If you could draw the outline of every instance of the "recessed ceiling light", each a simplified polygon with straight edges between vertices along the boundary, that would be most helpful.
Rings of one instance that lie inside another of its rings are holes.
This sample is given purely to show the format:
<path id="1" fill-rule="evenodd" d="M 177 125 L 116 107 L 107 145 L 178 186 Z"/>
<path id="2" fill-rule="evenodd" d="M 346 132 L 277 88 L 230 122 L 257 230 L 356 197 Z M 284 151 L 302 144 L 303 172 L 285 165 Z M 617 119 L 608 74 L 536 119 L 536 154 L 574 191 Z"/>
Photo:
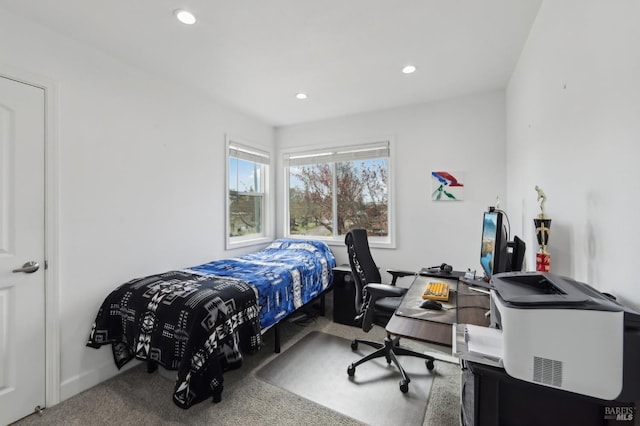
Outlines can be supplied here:
<path id="1" fill-rule="evenodd" d="M 302 100 L 307 99 L 308 96 L 304 93 L 298 93 L 297 95 L 296 93 L 296 98 Z"/>
<path id="2" fill-rule="evenodd" d="M 416 67 L 412 65 L 408 65 L 404 67 L 403 66 L 402 72 L 406 74 L 410 74 L 416 71 Z"/>
<path id="3" fill-rule="evenodd" d="M 179 21 L 187 25 L 191 25 L 196 23 L 196 19 L 194 15 L 192 13 L 185 10 L 184 10 L 179 9 L 174 11 L 174 14 Z"/>

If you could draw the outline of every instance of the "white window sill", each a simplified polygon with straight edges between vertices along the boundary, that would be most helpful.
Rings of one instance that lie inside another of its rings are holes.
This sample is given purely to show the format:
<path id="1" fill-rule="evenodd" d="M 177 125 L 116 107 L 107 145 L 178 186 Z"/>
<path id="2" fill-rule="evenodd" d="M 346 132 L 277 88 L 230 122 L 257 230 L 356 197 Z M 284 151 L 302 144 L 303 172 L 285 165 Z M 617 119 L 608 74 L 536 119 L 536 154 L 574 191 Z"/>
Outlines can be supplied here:
<path id="1" fill-rule="evenodd" d="M 257 245 L 262 245 L 270 243 L 273 241 L 273 237 L 261 236 L 253 236 L 244 238 L 242 237 L 237 237 L 232 240 L 227 240 L 226 245 L 226 250 L 230 250 L 252 246 Z"/>
<path id="2" fill-rule="evenodd" d="M 336 246 L 345 247 L 345 237 L 343 236 L 336 238 L 326 237 L 299 235 L 293 235 L 291 236 L 287 236 L 284 238 L 299 239 L 309 239 L 323 241 L 328 245 L 333 247 Z M 373 248 L 396 249 L 395 242 L 388 238 L 383 238 L 369 237 L 368 240 L 369 246 Z"/>

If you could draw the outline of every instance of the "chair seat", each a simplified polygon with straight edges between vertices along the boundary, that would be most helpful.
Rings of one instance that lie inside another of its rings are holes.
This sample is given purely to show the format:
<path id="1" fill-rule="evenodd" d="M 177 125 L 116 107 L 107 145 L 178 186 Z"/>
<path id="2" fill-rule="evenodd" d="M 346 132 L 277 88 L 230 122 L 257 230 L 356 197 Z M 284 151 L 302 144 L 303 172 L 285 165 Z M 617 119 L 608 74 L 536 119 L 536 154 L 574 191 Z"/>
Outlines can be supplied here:
<path id="1" fill-rule="evenodd" d="M 375 301 L 375 309 L 380 311 L 389 312 L 392 314 L 396 311 L 400 304 L 403 298 L 401 297 L 385 297 Z M 404 289 L 404 293 L 406 294 L 407 289 Z"/>
<path id="2" fill-rule="evenodd" d="M 380 326 L 385 327 L 399 306 L 403 298 L 401 297 L 387 297 L 376 300 L 374 310 L 373 323 Z"/>

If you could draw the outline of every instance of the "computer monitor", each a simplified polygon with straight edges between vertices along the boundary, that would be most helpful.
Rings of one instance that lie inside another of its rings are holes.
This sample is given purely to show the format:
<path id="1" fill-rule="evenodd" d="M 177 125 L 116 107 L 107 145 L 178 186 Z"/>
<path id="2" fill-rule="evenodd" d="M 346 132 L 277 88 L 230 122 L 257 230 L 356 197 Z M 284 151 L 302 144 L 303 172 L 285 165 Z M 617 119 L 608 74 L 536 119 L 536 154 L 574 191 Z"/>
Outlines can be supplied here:
<path id="1" fill-rule="evenodd" d="M 484 213 L 483 220 L 482 238 L 481 249 L 480 262 L 485 274 L 485 279 L 488 281 L 493 274 L 506 271 L 507 251 L 507 235 L 502 223 L 502 212 L 495 210 L 491 210 Z"/>

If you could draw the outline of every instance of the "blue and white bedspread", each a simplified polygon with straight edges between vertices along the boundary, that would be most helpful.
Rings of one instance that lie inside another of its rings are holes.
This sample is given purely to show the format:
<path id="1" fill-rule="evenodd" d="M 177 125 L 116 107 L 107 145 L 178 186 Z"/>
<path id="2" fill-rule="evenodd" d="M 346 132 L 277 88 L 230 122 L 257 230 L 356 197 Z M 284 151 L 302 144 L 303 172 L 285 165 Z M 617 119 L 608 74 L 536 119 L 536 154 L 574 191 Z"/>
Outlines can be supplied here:
<path id="1" fill-rule="evenodd" d="M 258 297 L 260 328 L 265 330 L 287 315 L 313 299 L 330 286 L 332 278 L 332 270 L 336 264 L 334 255 L 324 242 L 314 240 L 280 239 L 261 251 L 234 258 L 219 260 L 185 269 L 185 272 L 208 276 L 231 277 L 242 280 L 256 289 Z"/>

